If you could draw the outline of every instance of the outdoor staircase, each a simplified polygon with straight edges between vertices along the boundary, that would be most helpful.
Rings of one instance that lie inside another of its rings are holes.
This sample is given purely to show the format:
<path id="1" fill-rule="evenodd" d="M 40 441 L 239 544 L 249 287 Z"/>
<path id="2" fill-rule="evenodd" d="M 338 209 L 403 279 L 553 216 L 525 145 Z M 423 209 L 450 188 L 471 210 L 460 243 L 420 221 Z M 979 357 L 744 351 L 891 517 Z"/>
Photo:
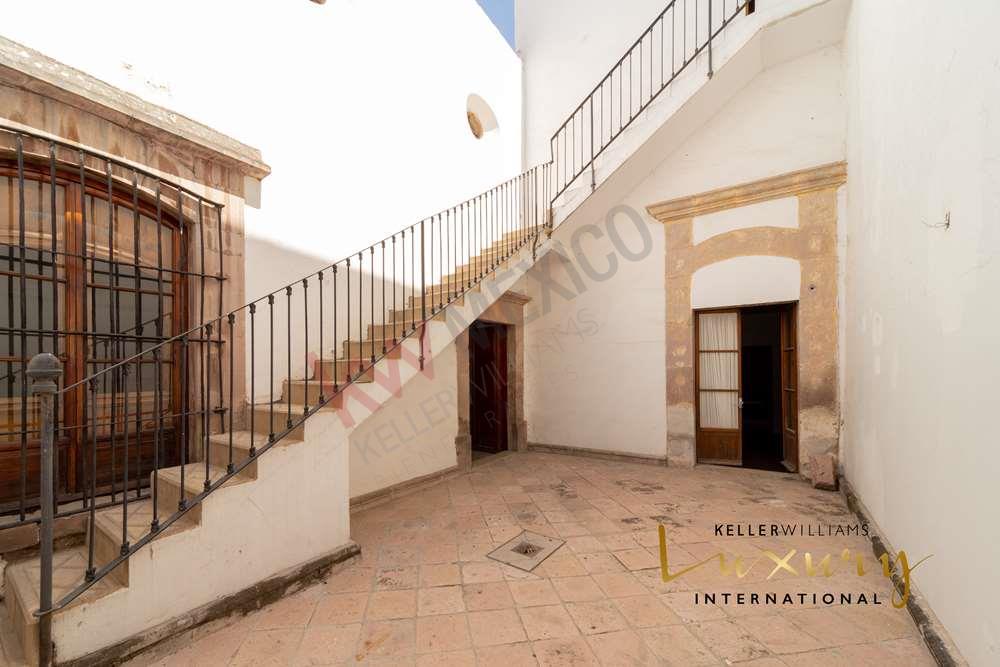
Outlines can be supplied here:
<path id="1" fill-rule="evenodd" d="M 112 646 L 126 638 L 145 634 L 148 643 L 169 632 L 175 612 L 143 613 L 157 607 L 144 600 L 176 586 L 183 588 L 188 610 L 208 605 L 221 595 L 239 592 L 274 573 L 256 571 L 241 559 L 226 559 L 227 568 L 247 571 L 228 591 L 211 584 L 203 588 L 212 595 L 198 595 L 197 586 L 184 585 L 220 568 L 216 565 L 202 563 L 192 555 L 211 552 L 210 536 L 235 535 L 232 519 L 251 507 L 261 516 L 281 512 L 281 506 L 267 506 L 268 499 L 281 494 L 290 482 L 277 473 L 297 449 L 321 450 L 336 442 L 345 450 L 348 435 L 421 372 L 419 356 L 443 349 L 501 294 L 511 287 L 546 249 L 542 246 L 533 251 L 529 244 L 508 234 L 427 290 L 427 302 L 439 309 L 430 317 L 419 336 L 406 338 L 401 345 L 391 346 L 394 335 L 398 342 L 414 314 L 419 322 L 423 297 L 413 295 L 397 313 L 396 324 L 368 324 L 366 338 L 342 340 L 336 359 L 315 362 L 310 378 L 285 378 L 279 402 L 254 406 L 254 429 L 210 434 L 208 466 L 201 462 L 160 469 L 157 474 L 159 517 L 171 516 L 182 497 L 192 499 L 205 491 L 205 482 L 224 478 L 230 463 L 250 462 L 167 527 L 159 531 L 139 557 L 126 558 L 71 603 L 53 613 L 53 634 L 59 662 L 88 656 L 94 646 Z M 11 564 L 6 571 L 8 615 L 27 662 L 35 665 L 38 657 L 39 560 L 32 558 Z M 95 512 L 93 535 L 94 563 L 99 568 L 120 559 L 123 534 L 133 544 L 147 535 L 152 517 L 152 499 L 130 501 L 124 514 L 119 506 Z M 58 600 L 85 578 L 90 540 L 83 544 L 54 552 L 54 599 Z M 269 536 L 268 540 L 284 546 L 294 543 L 293 534 L 281 535 L 276 522 L 252 522 L 242 532 Z M 333 377 L 343 377 L 352 372 L 353 382 L 300 422 L 306 405 L 316 406 L 321 386 L 329 393 Z M 453 286 L 473 279 L 471 264 L 492 267 L 491 276 L 459 296 Z M 268 434 L 287 430 L 267 455 L 250 456 L 251 446 L 266 443 Z M 374 364 L 370 364 L 372 344 L 380 356 L 386 344 L 387 354 Z M 87 617 L 116 620 L 97 624 L 85 622 Z M 291 429 L 286 428 L 289 413 L 297 421 Z M 392 385 L 375 381 L 379 377 L 395 379 Z M 329 485 L 343 494 L 346 483 Z M 344 546 L 330 543 L 327 552 Z M 340 417 L 342 411 L 350 411 L 349 420 Z"/>
<path id="2" fill-rule="evenodd" d="M 154 496 L 95 511 L 85 530 L 84 543 L 54 553 L 52 635 L 59 663 L 126 655 L 218 612 L 218 603 L 283 574 L 274 570 L 276 549 L 289 571 L 315 561 L 318 554 L 346 558 L 358 552 L 349 540 L 348 439 L 351 432 L 400 393 L 444 349 L 551 249 L 550 235 L 674 113 L 709 80 L 695 62 L 712 61 L 710 38 L 716 40 L 715 67 L 719 68 L 776 15 L 790 15 L 817 0 L 783 0 L 773 12 L 732 31 L 722 31 L 745 7 L 735 2 L 684 55 L 682 66 L 657 88 L 651 84 L 637 109 L 604 118 L 604 92 L 614 101 L 614 83 L 621 84 L 625 55 L 552 137 L 552 161 L 437 216 L 438 233 L 466 228 L 466 235 L 446 238 L 457 245 L 437 272 L 405 263 L 419 237 L 420 253 L 434 252 L 434 216 L 357 254 L 320 272 L 241 308 L 228 318 L 228 328 L 243 327 L 243 340 L 263 342 L 274 345 L 276 312 L 295 295 L 314 294 L 332 281 L 349 279 L 380 248 L 382 262 L 403 260 L 402 271 L 410 290 L 398 304 L 394 266 L 391 308 L 385 298 L 386 273 L 381 274 L 383 300 L 374 307 L 375 282 L 359 300 L 372 302 L 370 317 L 347 322 L 349 335 L 330 336 L 319 310 L 320 330 L 333 342 L 327 351 L 314 336 L 300 352 L 314 352 L 302 371 L 275 376 L 274 350 L 268 383 L 277 388 L 275 401 L 227 405 L 222 382 L 210 399 L 223 407 L 205 406 L 204 460 L 160 469 L 149 477 Z M 38 557 L 12 563 L 6 570 L 7 612 L 29 663 L 37 661 L 40 566 Z M 514 215 L 491 233 L 481 235 L 483 218 L 469 214 L 483 203 L 511 205 Z M 626 54 L 651 54 L 658 22 L 660 45 L 672 1 Z M 91 565 L 97 572 L 92 584 L 81 586 Z M 227 319 L 213 319 L 215 333 L 226 330 Z M 424 222 L 430 221 L 430 246 L 424 244 Z M 573 140 L 571 167 L 564 142 Z M 289 314 L 288 366 L 291 361 L 291 318 Z M 171 342 L 187 350 L 188 337 Z M 155 505 L 160 525 L 151 531 Z M 658 95 L 677 79 L 669 95 Z M 617 126 L 605 134 L 605 121 Z M 593 109 L 600 94 L 600 116 Z M 338 315 L 334 300 L 334 333 Z"/>

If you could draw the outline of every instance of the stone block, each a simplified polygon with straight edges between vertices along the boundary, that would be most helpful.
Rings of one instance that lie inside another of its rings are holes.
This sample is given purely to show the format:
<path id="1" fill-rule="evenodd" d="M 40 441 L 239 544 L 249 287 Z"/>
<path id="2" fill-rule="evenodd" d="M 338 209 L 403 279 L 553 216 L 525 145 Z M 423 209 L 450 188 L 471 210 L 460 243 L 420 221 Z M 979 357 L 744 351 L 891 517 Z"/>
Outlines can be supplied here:
<path id="1" fill-rule="evenodd" d="M 833 491 L 837 490 L 838 483 L 837 476 L 836 457 L 831 454 L 810 455 L 808 465 L 810 478 L 814 487 L 819 489 Z"/>

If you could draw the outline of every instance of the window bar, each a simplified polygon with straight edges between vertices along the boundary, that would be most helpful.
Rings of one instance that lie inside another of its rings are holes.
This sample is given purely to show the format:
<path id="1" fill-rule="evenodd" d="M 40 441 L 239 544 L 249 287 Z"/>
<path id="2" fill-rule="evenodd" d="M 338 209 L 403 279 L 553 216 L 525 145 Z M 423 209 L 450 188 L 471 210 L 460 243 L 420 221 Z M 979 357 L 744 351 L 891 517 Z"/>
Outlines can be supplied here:
<path id="1" fill-rule="evenodd" d="M 80 202 L 82 237 L 83 270 L 84 282 L 86 282 L 87 238 L 86 193 L 85 160 L 84 154 L 81 149 L 78 153 L 78 161 L 80 185 Z M 91 490 L 92 486 L 88 479 L 89 473 L 84 454 L 81 458 L 81 469 L 83 473 L 84 507 L 87 507 L 86 491 Z M 85 420 L 88 412 L 88 399 L 94 399 L 93 392 L 89 393 L 83 390 L 83 400 L 82 413 Z M 84 375 L 90 375 L 86 359 L 87 336 L 83 338 L 84 360 Z M 96 501 L 95 496 L 91 493 L 90 506 L 92 515 Z M 89 441 L 89 434 L 85 428 L 81 437 L 84 443 Z M 90 427 L 96 434 L 97 422 L 96 414 Z M 91 552 L 88 564 L 88 571 L 94 566 Z M 93 339 L 95 353 L 96 351 L 96 335 Z M 86 323 L 83 330 L 87 331 Z M 87 317 L 84 308 L 84 317 Z M 90 534 L 91 541 L 94 535 Z M 93 515 L 90 520 L 92 525 Z M 93 389 L 96 391 L 96 384 Z"/>
<path id="2" fill-rule="evenodd" d="M 233 441 L 234 385 L 234 351 L 235 343 L 234 332 L 235 314 L 231 312 L 228 316 L 229 334 L 228 338 L 229 342 L 229 405 L 228 416 L 229 420 L 228 429 L 228 458 L 227 473 L 233 473 L 235 469 L 233 458 Z"/>
<path id="3" fill-rule="evenodd" d="M 163 437 L 163 395 L 162 388 L 163 374 L 161 352 L 159 347 L 154 351 L 155 357 L 156 379 L 156 403 L 157 425 L 154 440 L 154 461 L 151 481 L 152 509 L 151 531 L 155 532 L 159 530 L 158 508 L 157 504 L 158 492 L 158 475 L 160 464 L 159 454 Z M 162 214 L 162 202 L 161 181 L 157 179 L 155 191 L 155 204 L 157 235 L 157 314 L 155 332 L 158 341 L 157 345 L 162 346 L 164 339 L 164 331 L 163 322 L 164 316 L 163 301 L 164 297 L 163 280 Z M 177 290 L 173 287 L 172 294 L 176 294 Z M 172 287 L 178 283 L 174 279 Z"/>
<path id="4" fill-rule="evenodd" d="M 223 271 L 223 244 L 222 205 L 215 204 L 217 232 L 218 239 L 217 244 L 217 250 L 218 272 L 216 282 L 218 290 L 217 309 L 217 318 L 218 322 L 216 347 L 218 398 L 219 403 L 223 403 L 223 356 L 222 351 L 224 346 L 222 321 L 223 317 L 224 285 L 225 279 Z M 225 429 L 225 406 L 220 405 L 218 411 L 220 432 Z"/>
<path id="5" fill-rule="evenodd" d="M 249 304 L 250 328 L 250 385 L 249 408 L 250 439 L 249 456 L 251 459 L 256 455 L 255 442 L 255 333 L 256 302 Z"/>
<path id="6" fill-rule="evenodd" d="M 128 533 L 128 489 L 129 467 L 129 383 L 128 379 L 129 369 L 129 364 L 125 363 L 121 367 L 124 417 L 124 435 L 122 511 L 122 537 L 120 551 L 122 555 L 127 554 L 129 546 Z"/>
<path id="7" fill-rule="evenodd" d="M 286 396 L 286 429 L 292 429 L 292 380 L 291 349 L 292 345 L 291 324 L 292 313 L 291 315 L 292 288 L 290 285 L 285 287 L 286 303 L 286 377 L 283 390 Z"/>
<path id="8" fill-rule="evenodd" d="M 181 442 L 180 495 L 177 510 L 182 511 L 186 508 L 187 502 L 185 496 L 185 480 L 189 441 L 190 394 L 189 381 L 190 377 L 189 368 L 189 338 L 186 334 L 182 336 L 181 347 L 181 367 L 182 414 L 181 425 L 182 433 Z M 180 209 L 180 199 L 177 207 Z"/>
<path id="9" fill-rule="evenodd" d="M 275 404 L 274 397 L 274 292 L 267 296 L 269 311 L 269 397 L 268 408 L 269 412 L 268 431 L 268 443 L 274 442 L 274 408 Z"/>
<path id="10" fill-rule="evenodd" d="M 303 398 L 303 414 L 308 414 L 309 398 L 309 339 L 308 332 L 309 328 L 308 315 L 308 278 L 302 278 L 302 284 L 303 288 L 304 324 L 303 328 L 304 334 L 303 365 L 304 363 Z M 289 376 L 288 384 L 289 390 L 289 395 L 291 395 L 291 376 Z M 289 347 L 292 341 L 289 337 Z"/>
<path id="11" fill-rule="evenodd" d="M 92 425 L 90 437 L 91 445 L 91 469 L 89 489 L 90 493 L 90 508 L 88 526 L 88 564 L 85 574 L 85 580 L 89 582 L 94 580 L 96 571 L 94 563 L 95 526 L 96 518 L 96 494 L 97 460 L 98 403 L 96 394 L 97 390 L 97 383 L 95 378 L 91 378 L 87 383 L 90 396 L 90 409 L 92 416 Z M 154 499 L 154 517 L 155 515 L 155 503 Z"/>
<path id="12" fill-rule="evenodd" d="M 60 329 L 59 322 L 58 294 L 57 235 L 56 161 L 54 144 L 50 141 L 49 146 L 50 187 L 50 218 L 51 232 L 50 247 L 52 270 L 52 352 L 55 356 L 59 354 L 58 333 Z M 54 444 L 55 452 L 53 459 L 53 479 L 54 507 L 58 507 L 59 465 L 58 447 Z M 53 401 L 53 409 L 55 429 L 55 442 L 58 443 L 59 429 L 60 400 L 56 397 Z"/>
<path id="13" fill-rule="evenodd" d="M 27 300 L 22 296 L 26 294 L 26 233 L 24 180 L 23 143 L 22 135 L 17 134 L 16 141 L 19 210 L 18 216 L 19 234 L 19 279 L 20 287 L 19 312 L 21 328 L 20 335 L 20 344 L 21 370 L 20 377 L 21 409 L 20 474 L 19 519 L 24 521 L 26 513 L 27 475 L 27 425 L 28 421 L 27 410 L 27 388 L 26 361 L 28 357 L 26 333 L 27 329 Z"/>
<path id="14" fill-rule="evenodd" d="M 210 489 L 210 438 L 209 434 L 211 427 L 211 411 L 210 407 L 211 397 L 211 346 L 213 330 L 213 323 L 207 323 L 205 327 L 205 339 L 200 345 L 203 372 L 202 411 L 202 425 L 204 468 L 205 472 L 204 487 L 206 491 Z"/>
<path id="15" fill-rule="evenodd" d="M 106 350 L 109 344 L 112 351 L 110 355 L 106 353 L 105 358 L 111 357 L 112 361 L 106 362 L 110 367 L 114 365 L 113 358 L 120 358 L 118 351 L 118 334 L 120 317 L 119 268 L 115 258 L 115 236 L 117 216 L 114 202 L 112 173 L 110 162 L 105 162 L 105 167 L 107 182 L 108 208 L 108 236 L 109 270 L 112 274 L 108 276 L 109 288 L 109 307 L 113 301 L 114 307 L 109 309 L 110 326 L 112 337 L 105 345 Z M 117 454 L 116 450 L 117 440 L 116 435 L 117 413 L 117 392 L 119 384 L 119 371 L 111 370 L 110 379 L 112 400 L 111 429 L 111 443 L 112 447 L 111 464 L 111 501 L 115 502 L 116 488 L 116 470 Z"/>
<path id="16" fill-rule="evenodd" d="M 133 301 L 134 318 L 135 324 L 134 329 L 137 336 L 134 343 L 134 354 L 138 355 L 142 354 L 142 336 L 143 332 L 142 313 L 142 297 L 139 258 L 141 253 L 139 204 L 138 195 L 138 173 L 133 168 L 132 173 L 133 248 L 133 283 L 135 290 Z M 142 417 L 141 413 L 142 377 L 141 357 L 137 356 L 136 365 L 136 408 L 135 412 L 136 464 L 135 490 L 137 499 L 141 492 L 141 433 Z M 128 356 L 124 349 L 124 356 Z"/>

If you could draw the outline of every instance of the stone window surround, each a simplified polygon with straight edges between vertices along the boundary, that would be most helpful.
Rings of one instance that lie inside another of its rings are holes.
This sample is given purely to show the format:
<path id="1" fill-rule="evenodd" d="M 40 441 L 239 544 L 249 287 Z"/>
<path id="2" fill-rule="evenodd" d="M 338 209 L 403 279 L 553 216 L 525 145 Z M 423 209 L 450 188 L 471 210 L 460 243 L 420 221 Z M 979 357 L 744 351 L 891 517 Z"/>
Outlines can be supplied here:
<path id="1" fill-rule="evenodd" d="M 798 304 L 799 365 L 798 424 L 800 468 L 804 468 L 812 454 L 837 453 L 839 434 L 838 375 L 838 306 L 837 191 L 846 181 L 846 162 L 836 162 L 646 206 L 649 214 L 665 226 L 666 359 L 665 379 L 667 384 L 667 465 L 693 466 L 696 462 L 694 362 L 694 315 L 691 303 L 692 276 L 702 267 L 739 256 L 762 255 L 786 257 L 799 260 L 802 279 Z M 692 238 L 695 216 L 791 196 L 798 197 L 798 228 L 758 227 L 732 230 L 694 244 Z"/>

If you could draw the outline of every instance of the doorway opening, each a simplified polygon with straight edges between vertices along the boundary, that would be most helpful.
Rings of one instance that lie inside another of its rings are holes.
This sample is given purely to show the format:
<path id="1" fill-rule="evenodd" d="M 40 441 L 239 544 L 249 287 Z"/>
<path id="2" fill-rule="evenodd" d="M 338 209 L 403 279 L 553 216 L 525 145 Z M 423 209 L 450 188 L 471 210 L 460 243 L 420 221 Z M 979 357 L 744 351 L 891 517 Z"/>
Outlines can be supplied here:
<path id="1" fill-rule="evenodd" d="M 797 409 L 797 379 L 795 303 L 696 312 L 696 338 L 698 354 L 696 381 L 698 390 L 697 415 L 697 453 L 699 462 L 721 464 L 776 471 L 796 471 L 798 466 Z"/>
<path id="2" fill-rule="evenodd" d="M 476 321 L 469 328 L 470 428 L 472 456 L 474 462 L 488 456 L 507 451 L 509 439 L 508 426 L 508 353 L 507 349 L 508 333 L 506 325 Z"/>

